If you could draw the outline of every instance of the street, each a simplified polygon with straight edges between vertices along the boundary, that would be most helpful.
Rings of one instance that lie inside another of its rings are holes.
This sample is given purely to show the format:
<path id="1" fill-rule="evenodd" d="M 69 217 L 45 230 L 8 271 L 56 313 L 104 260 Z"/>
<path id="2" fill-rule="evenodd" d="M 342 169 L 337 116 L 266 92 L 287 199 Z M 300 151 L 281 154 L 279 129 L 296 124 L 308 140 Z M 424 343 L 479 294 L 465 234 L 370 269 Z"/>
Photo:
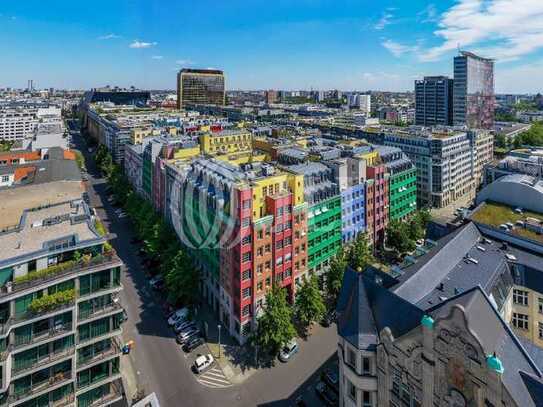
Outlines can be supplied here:
<path id="1" fill-rule="evenodd" d="M 128 319 L 123 326 L 123 341 L 134 341 L 134 347 L 130 354 L 122 358 L 129 358 L 137 377 L 138 387 L 148 393 L 155 392 L 162 407 L 197 406 L 246 406 L 267 405 L 271 406 L 292 405 L 297 394 L 304 393 L 304 399 L 308 405 L 322 405 L 316 400 L 314 385 L 319 377 L 317 371 L 336 353 L 337 345 L 335 325 L 329 328 L 316 327 L 316 332 L 306 341 L 300 340 L 300 351 L 287 365 L 277 362 L 274 367 L 261 369 L 240 385 L 228 385 L 215 369 L 204 377 L 198 378 L 189 368 L 194 356 L 185 354 L 176 343 L 173 332 L 166 323 L 163 311 L 143 272 L 137 252 L 139 248 L 130 242 L 135 236 L 127 217 L 120 219 L 115 215 L 115 209 L 107 199 L 105 180 L 100 176 L 93 159 L 80 134 L 72 138 L 76 148 L 82 152 L 86 160 L 88 175 L 87 187 L 91 205 L 113 237 L 111 243 L 126 266 L 126 271 L 122 276 L 123 290 L 121 294 L 121 301 L 128 314 Z M 220 386 L 207 386 L 206 381 Z M 129 401 L 133 394 L 126 394 Z"/>

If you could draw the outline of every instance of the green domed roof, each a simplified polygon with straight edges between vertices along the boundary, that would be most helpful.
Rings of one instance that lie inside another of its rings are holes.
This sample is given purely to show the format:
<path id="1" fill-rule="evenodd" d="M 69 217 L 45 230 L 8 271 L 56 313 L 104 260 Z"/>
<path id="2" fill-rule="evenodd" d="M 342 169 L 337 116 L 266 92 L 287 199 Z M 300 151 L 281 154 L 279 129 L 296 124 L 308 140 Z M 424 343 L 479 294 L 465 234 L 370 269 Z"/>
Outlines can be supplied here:
<path id="1" fill-rule="evenodd" d="M 421 320 L 421 324 L 431 329 L 433 328 L 434 322 L 433 318 L 428 315 L 424 315 Z"/>
<path id="2" fill-rule="evenodd" d="M 488 355 L 486 360 L 488 368 L 494 370 L 498 373 L 501 374 L 504 372 L 504 368 L 502 363 L 500 359 L 495 354 L 493 355 Z"/>

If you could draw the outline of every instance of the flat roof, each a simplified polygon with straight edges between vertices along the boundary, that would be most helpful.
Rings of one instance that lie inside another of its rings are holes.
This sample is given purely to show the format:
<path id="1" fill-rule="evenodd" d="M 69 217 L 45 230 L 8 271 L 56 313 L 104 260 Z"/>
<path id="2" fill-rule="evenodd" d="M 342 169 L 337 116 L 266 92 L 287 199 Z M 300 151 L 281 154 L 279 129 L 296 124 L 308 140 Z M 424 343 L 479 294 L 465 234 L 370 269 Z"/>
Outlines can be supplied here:
<path id="1" fill-rule="evenodd" d="M 67 202 L 59 203 L 39 209 L 28 209 L 24 211 L 17 229 L 0 234 L 0 264 L 18 257 L 31 255 L 43 250 L 47 250 L 46 243 L 60 239 L 76 236 L 76 243 L 91 240 L 97 240 L 101 237 L 91 225 L 90 215 L 86 205 L 81 199 Z M 44 221 L 54 219 L 52 224 L 44 225 Z"/>

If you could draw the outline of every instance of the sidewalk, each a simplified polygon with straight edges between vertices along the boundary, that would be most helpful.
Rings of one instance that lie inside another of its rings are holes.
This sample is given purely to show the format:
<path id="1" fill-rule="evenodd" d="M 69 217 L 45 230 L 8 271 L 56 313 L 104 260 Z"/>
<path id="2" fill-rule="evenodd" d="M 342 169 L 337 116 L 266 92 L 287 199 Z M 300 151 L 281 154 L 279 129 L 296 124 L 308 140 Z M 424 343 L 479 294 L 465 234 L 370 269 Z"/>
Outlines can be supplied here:
<path id="1" fill-rule="evenodd" d="M 120 360 L 120 370 L 122 375 L 122 379 L 125 395 L 126 400 L 128 405 L 131 405 L 133 397 L 138 393 L 139 388 L 137 376 L 136 372 L 134 368 L 133 364 L 130 355 L 121 355 Z"/>
<path id="2" fill-rule="evenodd" d="M 223 372 L 225 377 L 233 384 L 239 384 L 247 380 L 250 376 L 258 371 L 255 364 L 255 353 L 254 349 L 247 345 L 241 346 L 229 335 L 223 327 L 221 328 L 220 349 L 219 349 L 218 326 L 220 322 L 207 305 L 204 305 L 199 308 L 195 318 L 199 321 L 205 332 L 205 326 L 207 323 L 207 346 Z"/>

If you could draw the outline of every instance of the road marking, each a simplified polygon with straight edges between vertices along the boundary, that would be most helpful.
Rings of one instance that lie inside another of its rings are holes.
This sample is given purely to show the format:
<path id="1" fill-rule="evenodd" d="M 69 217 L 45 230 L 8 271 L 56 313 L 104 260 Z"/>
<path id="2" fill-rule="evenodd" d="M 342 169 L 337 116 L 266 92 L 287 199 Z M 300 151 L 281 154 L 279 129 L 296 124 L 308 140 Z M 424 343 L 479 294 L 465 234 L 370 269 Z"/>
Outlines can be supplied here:
<path id="1" fill-rule="evenodd" d="M 210 377 L 214 378 L 216 377 L 222 380 L 223 379 L 225 379 L 224 375 L 222 374 L 217 373 L 213 372 L 208 372 L 204 375 L 208 376 L 212 376 Z"/>
<path id="2" fill-rule="evenodd" d="M 203 385 L 207 385 L 207 387 L 221 388 L 225 388 L 230 386 L 228 385 L 224 385 L 208 382 L 205 380 L 202 379 L 198 381 Z"/>
<path id="3" fill-rule="evenodd" d="M 216 379 L 212 378 L 205 376 L 207 377 L 203 377 L 199 380 L 203 380 L 207 382 L 208 383 L 210 383 L 222 385 L 230 385 L 230 382 L 223 380 Z"/>

